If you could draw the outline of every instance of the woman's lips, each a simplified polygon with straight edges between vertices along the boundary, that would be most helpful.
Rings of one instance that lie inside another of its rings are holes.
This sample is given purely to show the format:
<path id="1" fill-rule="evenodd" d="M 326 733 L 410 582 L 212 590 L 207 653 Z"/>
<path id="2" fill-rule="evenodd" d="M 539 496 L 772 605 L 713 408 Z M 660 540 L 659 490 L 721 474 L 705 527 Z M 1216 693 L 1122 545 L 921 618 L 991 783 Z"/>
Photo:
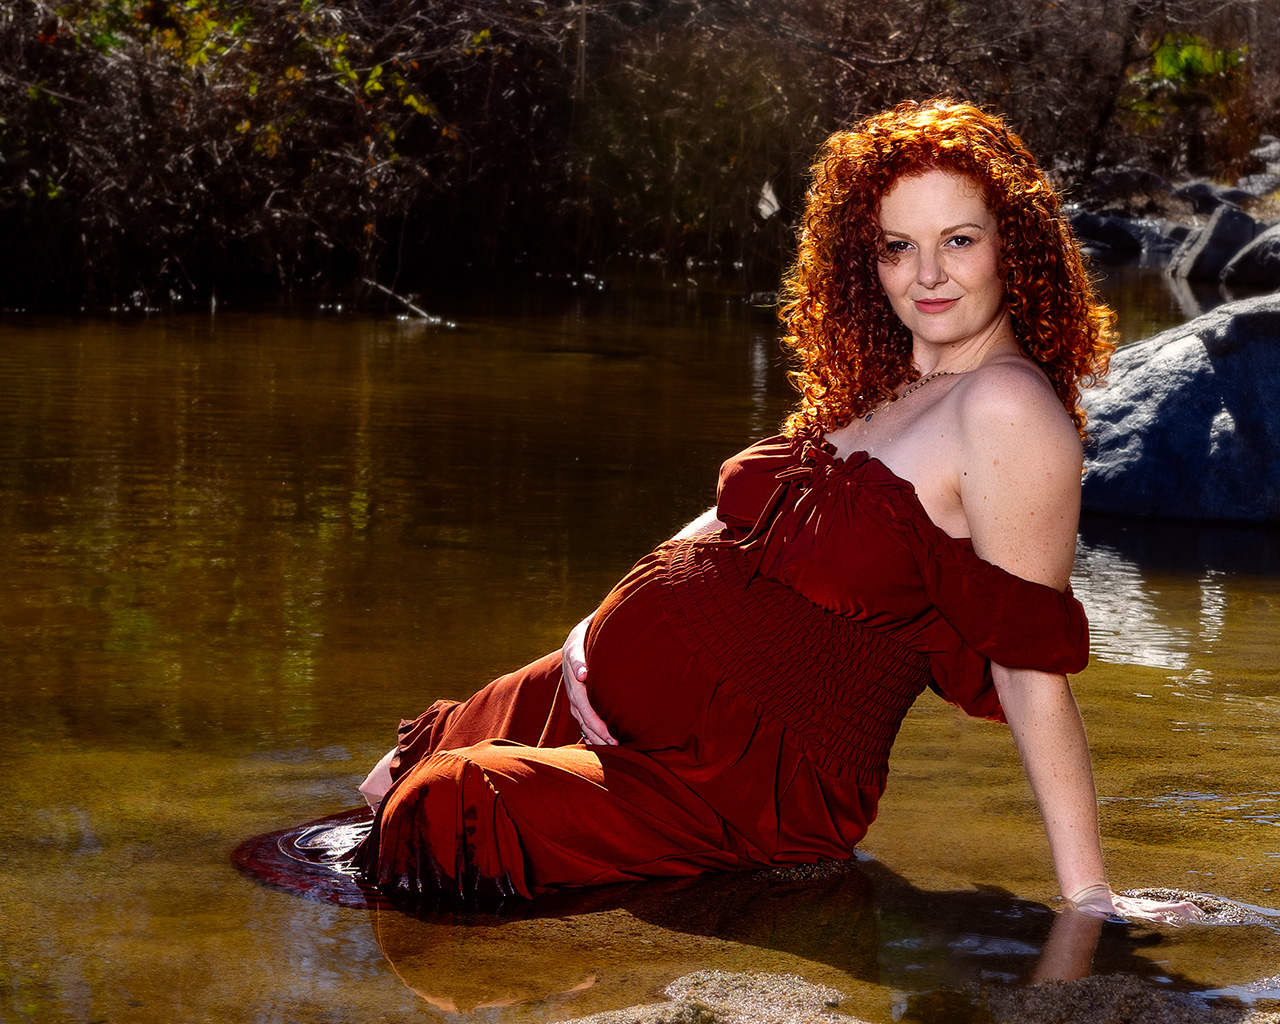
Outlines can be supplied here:
<path id="1" fill-rule="evenodd" d="M 940 313 L 946 311 L 956 304 L 960 300 L 957 298 L 951 298 L 949 299 L 928 299 L 914 300 L 914 303 L 919 311 L 927 314 Z"/>

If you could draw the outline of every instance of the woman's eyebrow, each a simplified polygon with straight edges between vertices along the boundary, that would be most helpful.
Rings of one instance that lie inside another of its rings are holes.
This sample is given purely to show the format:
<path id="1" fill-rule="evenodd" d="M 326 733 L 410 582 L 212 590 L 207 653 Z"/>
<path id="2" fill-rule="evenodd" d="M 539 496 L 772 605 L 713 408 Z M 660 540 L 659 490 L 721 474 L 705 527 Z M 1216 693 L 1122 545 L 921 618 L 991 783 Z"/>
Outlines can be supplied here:
<path id="1" fill-rule="evenodd" d="M 950 226 L 942 229 L 938 235 L 947 235 L 965 229 L 976 229 L 980 231 L 986 230 L 986 226 L 975 222 L 964 222 L 959 224 Z M 900 237 L 907 238 L 911 237 L 909 233 L 888 227 L 882 227 L 881 230 L 886 235 L 894 235 Z"/>

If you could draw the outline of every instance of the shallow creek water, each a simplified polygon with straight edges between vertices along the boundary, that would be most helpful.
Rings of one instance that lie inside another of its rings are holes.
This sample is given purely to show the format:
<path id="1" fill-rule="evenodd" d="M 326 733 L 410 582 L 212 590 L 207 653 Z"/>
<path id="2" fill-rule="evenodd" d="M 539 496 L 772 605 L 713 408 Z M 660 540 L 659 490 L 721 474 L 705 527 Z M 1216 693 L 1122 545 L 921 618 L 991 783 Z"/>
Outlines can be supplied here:
<path id="1" fill-rule="evenodd" d="M 950 1020 L 923 996 L 976 982 L 1015 983 L 1029 976 L 1050 924 L 1054 884 L 1035 810 L 1005 730 L 966 719 L 926 693 L 908 718 L 895 752 L 889 791 L 858 863 L 842 870 L 709 878 L 686 886 L 652 885 L 483 918 L 355 910 L 286 895 L 237 874 L 227 856 L 240 839 L 357 804 L 354 784 L 391 741 L 396 721 L 441 697 L 464 697 L 494 675 L 551 649 L 637 557 L 709 504 L 719 461 L 776 427 L 789 401 L 769 312 L 681 278 L 579 295 L 563 282 L 504 298 L 436 297 L 456 328 L 339 313 L 175 315 L 111 319 L 5 318 L 0 336 L 0 773 L 8 803 L 0 821 L 0 1021 L 545 1020 L 654 1000 L 665 982 L 700 967 L 791 972 L 846 992 L 845 1008 L 872 1020 Z M 1094 621 L 1094 662 L 1075 684 L 1094 746 L 1111 873 L 1117 887 L 1166 886 L 1208 892 L 1265 908 L 1280 904 L 1280 533 L 1086 521 L 1075 583 Z M 1094 966 L 1205 994 L 1280 999 L 1280 929 L 1265 923 L 1232 928 L 1105 927 Z M 1156 298 L 1155 309 L 1128 314 L 1145 331 L 1177 320 L 1176 301 Z"/>

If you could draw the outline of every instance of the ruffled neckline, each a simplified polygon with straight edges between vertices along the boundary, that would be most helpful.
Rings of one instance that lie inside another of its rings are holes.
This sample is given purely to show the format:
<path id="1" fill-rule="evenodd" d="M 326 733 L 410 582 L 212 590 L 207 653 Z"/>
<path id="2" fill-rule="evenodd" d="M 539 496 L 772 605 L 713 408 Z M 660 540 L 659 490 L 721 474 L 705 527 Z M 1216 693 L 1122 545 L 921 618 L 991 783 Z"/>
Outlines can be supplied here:
<path id="1" fill-rule="evenodd" d="M 905 508 L 917 526 L 923 524 L 940 541 L 942 550 L 950 552 L 952 557 L 969 564 L 976 562 L 989 569 L 1027 585 L 1069 597 L 1074 594 L 1070 581 L 1064 590 L 1019 576 L 981 556 L 975 551 L 971 537 L 956 538 L 947 533 L 933 521 L 921 502 L 913 484 L 895 473 L 881 460 L 863 450 L 857 450 L 842 458 L 821 429 L 815 426 L 794 436 L 793 443 L 800 442 L 799 456 L 802 462 L 807 454 L 812 458 L 814 453 L 819 453 L 829 475 L 854 475 L 871 467 L 877 470 L 876 486 L 889 486 L 901 499 L 899 507 Z M 941 552 L 929 544 L 923 544 L 920 549 L 925 558 L 931 561 Z M 891 511 L 883 520 L 901 532 L 904 525 Z"/>
<path id="2" fill-rule="evenodd" d="M 901 493 L 905 505 L 916 518 L 927 524 L 932 531 L 949 542 L 958 544 L 972 553 L 973 548 L 972 537 L 953 537 L 934 522 L 921 501 L 913 483 L 897 474 L 879 458 L 862 449 L 857 449 L 841 457 L 836 446 L 827 437 L 820 427 L 813 425 L 793 436 L 792 440 L 799 465 L 809 464 L 816 470 L 821 465 L 824 469 L 824 475 L 853 475 L 871 468 L 876 470 L 881 483 L 888 484 Z"/>

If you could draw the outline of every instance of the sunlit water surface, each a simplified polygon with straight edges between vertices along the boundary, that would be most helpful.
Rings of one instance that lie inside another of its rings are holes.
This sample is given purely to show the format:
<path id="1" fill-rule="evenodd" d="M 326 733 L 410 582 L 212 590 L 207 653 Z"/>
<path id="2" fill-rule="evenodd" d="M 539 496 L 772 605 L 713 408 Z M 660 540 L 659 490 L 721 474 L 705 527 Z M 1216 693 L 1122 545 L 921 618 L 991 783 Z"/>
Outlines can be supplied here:
<path id="1" fill-rule="evenodd" d="M 1048 929 L 1055 888 L 1036 813 L 1005 730 L 967 720 L 926 694 L 903 728 L 881 817 L 864 845 L 874 861 L 830 876 L 765 883 L 757 876 L 723 876 L 672 894 L 657 886 L 551 916 L 454 919 L 345 909 L 267 889 L 234 871 L 227 854 L 242 838 L 351 806 L 358 777 L 390 743 L 396 721 L 441 697 L 464 697 L 493 675 L 550 650 L 639 555 L 709 504 L 719 461 L 776 427 L 789 401 L 769 312 L 684 277 L 598 292 L 560 282 L 504 297 L 435 296 L 453 330 L 382 316 L 223 313 L 110 319 L 4 319 L 0 332 L 0 770 L 8 803 L 0 821 L 0 1019 L 19 1021 L 545 1020 L 652 1000 L 666 981 L 699 967 L 792 972 L 844 990 L 849 1008 L 872 1020 L 938 1020 L 917 997 L 933 989 L 1025 979 Z M 1274 532 L 1085 522 L 1075 586 L 1093 615 L 1095 661 L 1076 685 L 1094 745 L 1111 869 L 1116 886 L 1176 886 L 1274 908 L 1280 901 L 1280 550 Z M 1094 966 L 1196 991 L 1276 998 L 1280 935 L 1265 926 L 1174 930 L 1108 925 Z M 1158 291 L 1127 317 L 1147 332 L 1178 321 L 1177 301 Z"/>

